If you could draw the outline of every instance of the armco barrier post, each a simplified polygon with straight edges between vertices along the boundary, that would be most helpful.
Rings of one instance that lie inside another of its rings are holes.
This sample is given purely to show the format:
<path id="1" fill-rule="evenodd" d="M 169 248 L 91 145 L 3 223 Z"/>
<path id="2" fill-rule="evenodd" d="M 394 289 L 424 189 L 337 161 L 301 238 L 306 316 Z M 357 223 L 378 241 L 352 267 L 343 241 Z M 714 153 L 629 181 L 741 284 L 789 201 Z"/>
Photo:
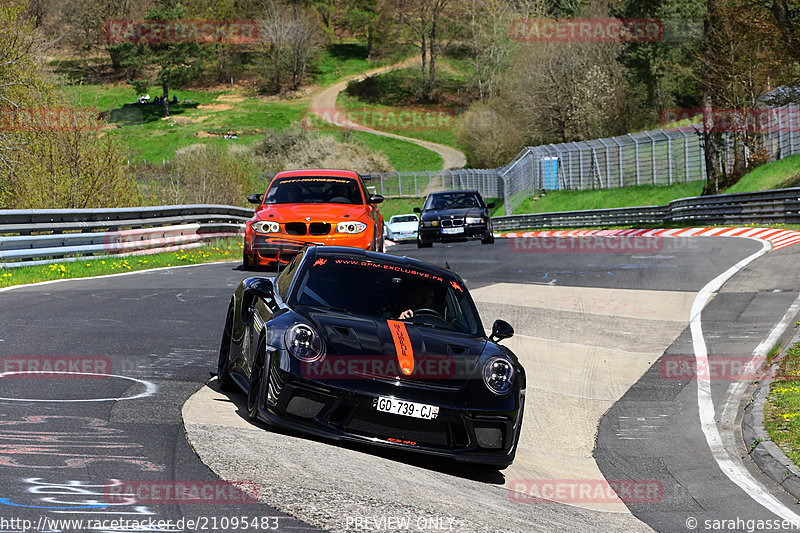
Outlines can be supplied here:
<path id="1" fill-rule="evenodd" d="M 667 137 L 668 149 L 668 169 L 669 185 L 673 185 L 673 159 L 672 142 L 672 138 L 669 136 L 662 129 L 662 133 Z"/>
<path id="2" fill-rule="evenodd" d="M 657 179 L 656 160 L 656 144 L 655 140 L 648 131 L 643 131 L 650 141 L 651 147 L 651 161 L 652 185 L 658 185 Z"/>

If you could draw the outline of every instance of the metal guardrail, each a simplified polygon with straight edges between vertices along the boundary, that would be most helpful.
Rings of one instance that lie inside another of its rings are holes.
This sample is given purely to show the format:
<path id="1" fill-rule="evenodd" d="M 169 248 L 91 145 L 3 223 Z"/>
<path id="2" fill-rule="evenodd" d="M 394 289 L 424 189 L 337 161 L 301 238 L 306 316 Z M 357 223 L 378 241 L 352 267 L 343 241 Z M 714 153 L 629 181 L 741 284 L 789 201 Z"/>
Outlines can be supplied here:
<path id="1" fill-rule="evenodd" d="M 800 224 L 800 187 L 749 193 L 740 193 L 710 196 L 692 197 L 675 200 L 666 205 L 532 214 L 503 216 L 493 218 L 494 229 L 500 231 L 510 231 L 522 229 L 621 226 L 644 224 L 677 224 L 736 225 L 756 223 L 765 224 Z"/>
<path id="2" fill-rule="evenodd" d="M 172 251 L 200 246 L 204 240 L 243 234 L 244 222 L 252 216 L 251 209 L 221 205 L 182 205 L 138 208 L 72 210 L 0 210 L 0 268 L 52 263 L 112 255 L 130 255 Z M 773 224 L 800 224 L 800 187 L 759 192 L 685 198 L 672 201 L 666 205 L 500 216 L 492 219 L 496 231 L 510 231 L 522 229 L 684 224 L 723 225 L 737 225 L 754 223 Z"/>
<path id="3" fill-rule="evenodd" d="M 44 210 L 0 210 L 0 268 L 6 268 L 71 261 L 111 255 L 132 255 L 173 251 L 201 246 L 204 240 L 243 234 L 244 222 L 252 216 L 252 209 L 221 205 L 181 205 L 137 208 Z"/>

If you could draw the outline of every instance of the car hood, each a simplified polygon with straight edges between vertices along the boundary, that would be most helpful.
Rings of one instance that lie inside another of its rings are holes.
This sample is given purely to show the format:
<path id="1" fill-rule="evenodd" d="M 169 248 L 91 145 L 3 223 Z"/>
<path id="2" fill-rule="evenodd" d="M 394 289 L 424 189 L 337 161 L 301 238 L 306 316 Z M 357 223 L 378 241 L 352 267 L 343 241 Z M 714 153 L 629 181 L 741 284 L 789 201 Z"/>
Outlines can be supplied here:
<path id="1" fill-rule="evenodd" d="M 393 223 L 388 225 L 389 229 L 394 232 L 405 232 L 416 231 L 419 225 L 418 222 L 400 222 L 398 223 Z"/>
<path id="2" fill-rule="evenodd" d="M 461 388 L 470 377 L 474 375 L 487 342 L 485 338 L 403 322 L 352 316 L 342 313 L 312 312 L 308 314 L 325 338 L 327 366 L 339 377 L 390 379 L 451 388 Z M 401 348 L 392 334 L 393 321 L 404 326 L 413 356 L 413 370 L 409 375 L 403 372 L 398 353 Z M 337 366 L 346 375 L 338 376 Z"/>
<path id="3" fill-rule="evenodd" d="M 258 220 L 270 220 L 280 222 L 304 221 L 308 217 L 313 221 L 330 222 L 350 219 L 357 220 L 366 214 L 368 210 L 367 205 L 340 204 L 323 204 L 302 203 L 298 204 L 278 204 L 265 206 L 255 214 Z"/>
<path id="4" fill-rule="evenodd" d="M 474 217 L 486 216 L 483 210 L 479 208 L 460 208 L 458 209 L 450 209 L 444 210 L 428 211 L 422 214 L 422 219 L 435 219 L 455 217 L 458 218 L 469 216 L 476 216 Z"/>

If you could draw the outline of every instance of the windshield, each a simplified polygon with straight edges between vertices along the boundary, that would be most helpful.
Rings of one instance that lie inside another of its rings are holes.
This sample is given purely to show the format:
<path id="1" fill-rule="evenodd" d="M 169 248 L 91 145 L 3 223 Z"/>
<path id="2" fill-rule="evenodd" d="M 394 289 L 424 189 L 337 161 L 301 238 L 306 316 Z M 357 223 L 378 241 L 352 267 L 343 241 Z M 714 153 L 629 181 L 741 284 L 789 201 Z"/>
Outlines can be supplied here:
<path id="1" fill-rule="evenodd" d="M 403 319 L 418 325 L 455 331 L 483 337 L 483 329 L 471 298 L 461 283 L 415 267 L 409 268 L 387 263 L 331 256 L 324 258 L 317 258 L 304 269 L 290 299 L 290 305 L 310 306 L 336 310 L 367 317 L 398 320 L 403 312 L 413 311 L 413 317 Z"/>
<path id="2" fill-rule="evenodd" d="M 335 203 L 363 205 L 364 201 L 357 180 L 350 178 L 316 176 L 312 177 L 287 177 L 274 180 L 270 185 L 264 200 L 264 204 L 321 203 Z"/>
<path id="3" fill-rule="evenodd" d="M 404 215 L 402 216 L 396 216 L 391 218 L 390 223 L 392 224 L 396 223 L 413 222 L 418 222 L 417 216 L 413 215 Z"/>
<path id="4" fill-rule="evenodd" d="M 429 210 L 431 209 L 436 210 L 453 209 L 468 208 L 481 208 L 482 206 L 477 194 L 473 193 L 454 193 L 450 194 L 440 194 L 429 196 L 426 202 L 424 209 Z"/>

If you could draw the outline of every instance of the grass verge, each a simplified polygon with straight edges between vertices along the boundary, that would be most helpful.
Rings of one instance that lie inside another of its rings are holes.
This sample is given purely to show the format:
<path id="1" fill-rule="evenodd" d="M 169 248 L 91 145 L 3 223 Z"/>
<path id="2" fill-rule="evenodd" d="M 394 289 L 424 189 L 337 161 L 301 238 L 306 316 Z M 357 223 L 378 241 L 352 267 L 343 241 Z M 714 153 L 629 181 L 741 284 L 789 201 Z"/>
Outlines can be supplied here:
<path id="1" fill-rule="evenodd" d="M 762 165 L 756 168 L 741 178 L 738 182 L 724 191 L 726 193 L 749 192 L 783 188 L 796 187 L 800 186 L 800 154 L 787 157 L 783 159 Z"/>
<path id="2" fill-rule="evenodd" d="M 515 214 L 538 213 L 643 206 L 663 205 L 680 198 L 700 196 L 705 182 L 696 181 L 667 186 L 645 185 L 620 188 L 577 191 L 547 191 L 545 195 L 529 197 L 515 210 Z M 759 166 L 741 179 L 738 183 L 723 192 L 727 193 L 748 192 L 800 186 L 800 155 L 794 155 L 784 159 Z"/>
<path id="3" fill-rule="evenodd" d="M 765 429 L 770 437 L 795 464 L 800 465 L 800 341 L 791 347 L 780 361 L 778 375 L 781 379 L 776 379 L 771 385 L 764 411 L 765 423 Z"/>
<path id="4" fill-rule="evenodd" d="M 368 60 L 367 48 L 366 44 L 353 42 L 331 44 L 322 51 L 309 67 L 309 73 L 314 83 L 320 86 L 325 87 L 335 84 L 342 78 L 362 73 L 377 68 L 402 61 L 414 54 L 414 50 L 410 47 L 399 46 L 395 51 L 376 60 Z"/>
<path id="5" fill-rule="evenodd" d="M 122 257 L 118 256 L 95 257 L 69 262 L 56 263 L 47 265 L 29 266 L 10 269 L 0 269 L 0 288 L 5 287 L 59 279 L 91 277 L 130 271 L 139 271 L 157 268 L 231 260 L 240 260 L 243 246 L 242 237 L 210 241 L 201 247 L 151 255 Z"/>
<path id="6" fill-rule="evenodd" d="M 442 169 L 444 161 L 439 154 L 410 142 L 381 136 L 363 132 L 353 132 L 352 137 L 372 149 L 384 153 L 397 172 L 425 169 L 435 170 Z"/>
<path id="7" fill-rule="evenodd" d="M 348 112 L 348 116 L 355 117 L 356 121 L 363 116 L 362 125 L 377 130 L 426 141 L 438 143 L 461 150 L 462 149 L 455 137 L 455 130 L 456 120 L 455 111 L 439 106 L 425 106 L 419 105 L 397 106 L 369 103 L 347 95 L 343 91 L 337 99 L 337 108 Z M 401 124 L 403 120 L 407 121 L 406 125 Z"/>
<path id="8" fill-rule="evenodd" d="M 705 182 L 699 181 L 668 186 L 643 185 L 620 188 L 577 191 L 549 191 L 543 196 L 526 198 L 521 204 L 514 214 L 538 213 L 628 207 L 662 205 L 676 199 L 700 195 Z"/>

